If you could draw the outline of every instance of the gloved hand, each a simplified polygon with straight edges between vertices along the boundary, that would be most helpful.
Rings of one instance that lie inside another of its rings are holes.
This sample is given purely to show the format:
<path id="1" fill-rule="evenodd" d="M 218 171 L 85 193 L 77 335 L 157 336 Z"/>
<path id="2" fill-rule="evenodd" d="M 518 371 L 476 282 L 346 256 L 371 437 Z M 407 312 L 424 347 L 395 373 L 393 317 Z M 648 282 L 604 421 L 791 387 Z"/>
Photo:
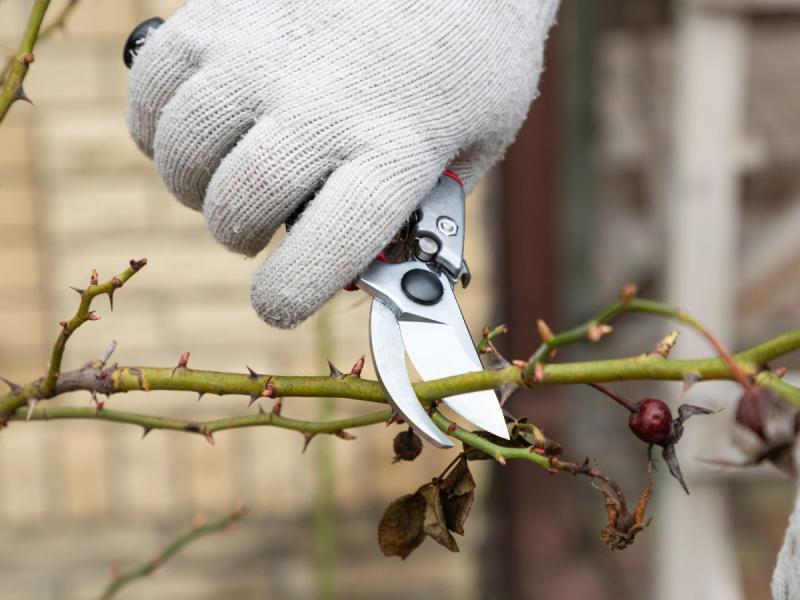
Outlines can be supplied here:
<path id="1" fill-rule="evenodd" d="M 513 139 L 537 91 L 545 39 L 558 7 L 558 0 L 192 0 L 149 36 L 130 73 L 128 126 L 140 149 L 153 158 L 166 187 L 188 206 L 203 212 L 214 237 L 230 249 L 252 257 L 264 248 L 274 233 L 305 200 L 314 197 L 288 235 L 252 278 L 251 301 L 263 320 L 280 327 L 292 327 L 303 321 L 367 266 L 433 186 L 444 168 L 452 168 L 470 189 Z"/>
<path id="2" fill-rule="evenodd" d="M 798 492 L 793 512 L 790 518 L 781 549 L 778 555 L 777 562 L 772 579 L 772 594 L 774 600 L 800 600 L 800 488 Z"/>

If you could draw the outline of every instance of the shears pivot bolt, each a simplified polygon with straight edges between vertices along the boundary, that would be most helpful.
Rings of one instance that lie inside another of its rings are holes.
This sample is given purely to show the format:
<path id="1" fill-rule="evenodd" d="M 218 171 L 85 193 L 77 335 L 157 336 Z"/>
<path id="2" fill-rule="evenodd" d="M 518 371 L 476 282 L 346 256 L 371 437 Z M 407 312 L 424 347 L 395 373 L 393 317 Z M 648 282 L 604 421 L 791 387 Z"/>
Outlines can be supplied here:
<path id="1" fill-rule="evenodd" d="M 439 278 L 432 272 L 426 269 L 414 269 L 405 273 L 401 280 L 401 287 L 406 296 L 410 299 L 420 304 L 427 305 L 432 305 L 438 303 L 442 298 L 444 291 L 443 286 Z"/>

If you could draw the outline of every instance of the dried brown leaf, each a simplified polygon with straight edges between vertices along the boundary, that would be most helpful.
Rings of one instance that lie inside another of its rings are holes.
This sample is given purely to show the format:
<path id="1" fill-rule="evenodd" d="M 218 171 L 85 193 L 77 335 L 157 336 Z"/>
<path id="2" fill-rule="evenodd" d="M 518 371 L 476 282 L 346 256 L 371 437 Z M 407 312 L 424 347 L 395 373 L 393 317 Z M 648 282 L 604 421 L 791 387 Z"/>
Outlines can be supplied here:
<path id="1" fill-rule="evenodd" d="M 464 535 L 464 525 L 469 514 L 474 501 L 476 485 L 468 466 L 467 459 L 462 457 L 444 480 L 441 487 L 443 507 L 447 528 L 460 535 Z"/>
<path id="2" fill-rule="evenodd" d="M 426 499 L 418 493 L 403 496 L 395 500 L 388 506 L 381 519 L 378 529 L 378 542 L 381 550 L 385 556 L 398 556 L 403 559 L 410 555 L 424 540 L 425 534 L 423 527 L 426 515 Z"/>
<path id="3" fill-rule="evenodd" d="M 459 548 L 455 539 L 450 532 L 447 526 L 442 500 L 442 495 L 440 485 L 434 482 L 422 486 L 417 493 L 425 500 L 425 507 L 423 529 L 425 534 L 432 538 L 432 539 L 452 552 L 458 552 Z"/>

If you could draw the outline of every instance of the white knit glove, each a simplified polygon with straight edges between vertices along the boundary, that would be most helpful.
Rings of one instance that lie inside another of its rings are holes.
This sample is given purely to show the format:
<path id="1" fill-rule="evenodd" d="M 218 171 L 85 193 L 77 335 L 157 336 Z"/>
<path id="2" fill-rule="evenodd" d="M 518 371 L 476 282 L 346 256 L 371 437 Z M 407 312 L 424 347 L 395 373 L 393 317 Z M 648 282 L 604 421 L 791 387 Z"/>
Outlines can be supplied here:
<path id="1" fill-rule="evenodd" d="M 772 592 L 774 600 L 800 600 L 800 490 L 799 488 L 793 512 L 790 517 L 783 544 L 779 553 L 772 580 Z"/>
<path id="2" fill-rule="evenodd" d="M 261 319 L 281 327 L 292 327 L 304 320 L 366 267 L 432 187 L 445 166 L 457 171 L 470 189 L 491 164 L 499 159 L 519 128 L 537 91 L 545 39 L 558 7 L 558 0 L 192 0 L 149 36 L 130 73 L 128 122 L 131 133 L 141 150 L 152 157 L 168 189 L 189 207 L 202 211 L 215 238 L 230 249 L 251 256 L 262 250 L 282 223 L 308 198 L 314 198 L 283 242 L 254 275 L 250 296 Z"/>

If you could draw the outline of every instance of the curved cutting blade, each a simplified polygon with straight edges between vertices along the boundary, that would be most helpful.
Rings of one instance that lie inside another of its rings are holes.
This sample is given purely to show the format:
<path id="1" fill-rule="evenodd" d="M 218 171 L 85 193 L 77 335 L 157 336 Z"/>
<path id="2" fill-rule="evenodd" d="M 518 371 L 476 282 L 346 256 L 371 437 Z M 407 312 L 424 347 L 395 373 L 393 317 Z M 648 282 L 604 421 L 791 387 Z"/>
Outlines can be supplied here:
<path id="1" fill-rule="evenodd" d="M 438 322 L 420 320 L 403 316 L 398 320 L 405 349 L 416 369 L 424 380 L 431 380 L 470 372 L 483 371 L 482 365 L 452 290 L 449 286 L 445 286 L 445 291 L 437 314 L 440 318 Z M 444 402 L 455 412 L 480 428 L 504 439 L 509 439 L 508 429 L 496 393 L 492 390 L 483 390 L 445 398 Z"/>
<path id="2" fill-rule="evenodd" d="M 370 321 L 370 340 L 374 364 L 381 383 L 393 407 L 419 435 L 439 447 L 448 448 L 453 446 L 453 442 L 437 428 L 418 399 L 410 383 L 405 362 L 405 350 L 399 324 L 394 313 L 379 300 L 373 299 Z"/>

